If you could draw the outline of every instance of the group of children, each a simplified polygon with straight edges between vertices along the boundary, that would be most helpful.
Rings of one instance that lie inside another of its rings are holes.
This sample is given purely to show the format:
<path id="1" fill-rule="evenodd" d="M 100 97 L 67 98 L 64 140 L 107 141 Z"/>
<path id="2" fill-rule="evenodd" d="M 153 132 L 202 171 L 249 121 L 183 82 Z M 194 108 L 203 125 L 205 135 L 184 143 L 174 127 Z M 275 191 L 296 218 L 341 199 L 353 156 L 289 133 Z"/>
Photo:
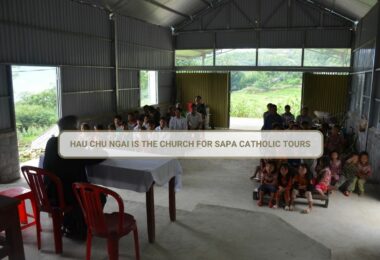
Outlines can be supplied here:
<path id="1" fill-rule="evenodd" d="M 326 196 L 334 190 L 341 190 L 345 196 L 350 196 L 357 188 L 359 197 L 363 194 L 366 181 L 371 175 L 371 167 L 369 163 L 369 157 L 367 152 L 354 153 L 345 158 L 342 154 L 345 144 L 345 142 L 340 130 L 340 126 L 335 125 L 330 130 L 328 125 L 322 125 L 321 131 L 324 136 L 325 144 L 324 155 L 320 158 L 315 160 L 307 159 L 303 160 L 297 159 L 279 159 L 275 160 L 265 159 L 260 159 L 260 164 L 256 169 L 254 174 L 251 178 L 259 181 L 260 185 L 258 191 L 259 200 L 257 201 L 258 206 L 263 206 L 265 194 L 269 194 L 269 208 L 278 208 L 282 205 L 285 210 L 293 211 L 296 197 L 299 195 L 306 197 L 308 205 L 302 212 L 307 214 L 311 212 L 313 205 L 313 194 L 316 194 L 322 198 L 326 198 Z M 309 122 L 300 122 L 283 121 L 284 125 L 278 126 L 279 122 L 275 120 L 273 130 L 287 129 L 296 130 L 301 129 L 305 130 L 312 129 Z M 272 111 L 267 113 L 270 115 L 276 115 L 276 111 L 272 106 Z M 302 117 L 307 118 L 307 111 L 303 110 Z M 288 105 L 286 108 L 289 117 L 290 110 Z M 285 122 L 289 125 L 285 129 Z"/>
<path id="2" fill-rule="evenodd" d="M 363 195 L 365 182 L 371 175 L 371 167 L 369 163 L 369 157 L 367 152 L 355 153 L 351 155 L 344 161 L 341 160 L 338 152 L 332 151 L 329 156 L 325 156 L 317 160 L 300 160 L 298 165 L 292 160 L 272 160 L 262 159 L 255 173 L 251 178 L 260 181 L 258 206 L 262 206 L 265 193 L 270 195 L 269 204 L 269 208 L 279 208 L 282 204 L 284 209 L 293 211 L 296 197 L 299 195 L 305 196 L 308 202 L 308 207 L 301 212 L 309 214 L 313 206 L 313 193 L 317 194 L 323 198 L 330 192 L 334 190 L 341 190 L 345 196 L 349 196 L 357 187 L 359 196 Z"/>

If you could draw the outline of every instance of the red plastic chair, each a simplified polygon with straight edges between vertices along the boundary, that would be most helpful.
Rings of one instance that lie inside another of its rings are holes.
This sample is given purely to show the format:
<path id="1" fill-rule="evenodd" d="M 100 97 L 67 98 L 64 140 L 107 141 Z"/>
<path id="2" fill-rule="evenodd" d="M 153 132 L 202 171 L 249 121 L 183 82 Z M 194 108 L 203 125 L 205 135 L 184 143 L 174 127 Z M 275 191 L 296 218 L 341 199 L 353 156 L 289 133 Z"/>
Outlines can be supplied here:
<path id="1" fill-rule="evenodd" d="M 35 208 L 34 197 L 32 191 L 26 188 L 22 187 L 13 187 L 8 189 L 7 189 L 0 192 L 0 195 L 5 196 L 12 198 L 16 198 L 20 200 L 21 200 L 21 202 L 18 207 L 19 216 L 21 225 L 21 230 L 23 230 L 35 224 L 35 218 L 36 213 Z M 29 200 L 31 204 L 33 212 L 33 214 L 28 213 L 26 210 L 26 205 L 25 200 Z M 29 223 L 28 217 L 30 217 L 34 219 L 34 221 L 30 222 Z"/>
<path id="2" fill-rule="evenodd" d="M 33 193 L 36 206 L 36 211 L 35 215 L 37 234 L 37 239 L 38 249 L 41 249 L 41 233 L 40 212 L 45 212 L 51 214 L 53 223 L 53 227 L 55 246 L 55 252 L 58 254 L 62 253 L 62 233 L 61 228 L 63 220 L 63 214 L 71 209 L 66 206 L 63 193 L 62 183 L 59 178 L 51 173 L 43 169 L 35 167 L 29 166 L 22 166 L 21 170 L 25 178 Z M 59 204 L 57 205 L 51 205 L 47 193 L 47 187 L 44 182 L 45 176 L 55 185 L 57 193 Z"/>
<path id="3" fill-rule="evenodd" d="M 118 259 L 118 247 L 119 239 L 133 231 L 134 237 L 134 243 L 136 259 L 140 259 L 138 235 L 136 222 L 133 216 L 124 212 L 124 205 L 120 196 L 112 190 L 92 184 L 84 183 L 74 183 L 73 188 L 74 192 L 83 212 L 86 223 L 88 227 L 87 240 L 86 259 L 91 260 L 91 244 L 92 236 L 102 237 L 107 239 L 108 254 L 110 260 Z M 119 211 L 111 213 L 104 213 L 101 201 L 101 194 L 111 195 L 118 203 Z"/>

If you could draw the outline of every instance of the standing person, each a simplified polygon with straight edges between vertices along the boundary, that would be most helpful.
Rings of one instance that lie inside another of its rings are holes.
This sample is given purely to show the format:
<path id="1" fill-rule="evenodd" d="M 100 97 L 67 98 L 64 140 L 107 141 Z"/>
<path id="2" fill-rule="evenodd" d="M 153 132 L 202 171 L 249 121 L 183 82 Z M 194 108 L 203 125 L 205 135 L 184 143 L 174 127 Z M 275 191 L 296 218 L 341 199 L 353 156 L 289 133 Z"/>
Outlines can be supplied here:
<path id="1" fill-rule="evenodd" d="M 302 122 L 306 122 L 310 125 L 308 126 L 312 126 L 312 119 L 309 115 L 309 111 L 308 107 L 304 107 L 301 109 L 301 113 L 298 117 L 297 115 L 296 122 L 299 126 L 300 124 L 301 126 Z"/>
<path id="2" fill-rule="evenodd" d="M 207 115 L 206 106 L 203 102 L 201 96 L 196 96 L 194 100 L 194 104 L 196 105 L 196 111 L 202 115 L 202 121 L 201 129 L 205 130 L 205 124 Z"/>
<path id="3" fill-rule="evenodd" d="M 82 212 L 75 197 L 72 187 L 72 184 L 76 182 L 83 182 L 88 183 L 86 172 L 86 165 L 99 163 L 103 160 L 95 159 L 65 159 L 60 157 L 58 149 L 58 137 L 51 137 L 48 141 L 45 150 L 45 154 L 43 164 L 43 168 L 55 175 L 62 181 L 63 191 L 66 206 L 70 206 L 74 209 L 64 215 L 63 226 L 64 232 L 69 236 L 81 239 L 85 239 L 87 231 Z M 63 131 L 77 130 L 78 121 L 76 116 L 65 116 L 58 121 L 58 125 L 60 133 Z M 47 178 L 45 182 L 47 186 L 47 193 L 52 203 L 58 203 L 58 200 L 55 189 L 55 185 L 51 183 Z"/>
<path id="4" fill-rule="evenodd" d="M 197 113 L 196 105 L 194 104 L 192 104 L 191 108 L 191 112 L 187 114 L 186 121 L 187 119 L 188 129 L 191 130 L 198 130 L 202 128 L 203 121 L 202 116 L 198 111 Z"/>
<path id="5" fill-rule="evenodd" d="M 180 108 L 176 108 L 175 113 L 175 117 L 172 117 L 169 123 L 169 129 L 172 130 L 187 130 L 187 122 L 185 118 L 181 116 L 181 112 L 182 112 Z"/>
<path id="6" fill-rule="evenodd" d="M 367 152 L 361 152 L 359 156 L 358 171 L 356 175 L 351 182 L 345 195 L 348 196 L 353 192 L 354 192 L 357 185 L 358 189 L 358 194 L 359 196 L 363 195 L 365 190 L 364 186 L 367 180 L 371 175 L 372 171 L 371 165 L 369 163 L 369 156 Z"/>
<path id="7" fill-rule="evenodd" d="M 273 104 L 272 104 L 270 108 L 270 112 L 269 113 L 266 117 L 264 121 L 264 126 L 263 124 L 262 130 L 272 130 L 275 123 L 276 124 L 283 125 L 283 120 L 281 116 L 277 113 L 277 106 Z"/>
<path id="8" fill-rule="evenodd" d="M 290 105 L 286 105 L 285 108 L 285 113 L 282 114 L 282 118 L 284 123 L 284 128 L 286 129 L 288 128 L 290 123 L 295 120 L 295 119 L 294 115 L 290 112 L 291 110 L 291 109 Z"/>
<path id="9" fill-rule="evenodd" d="M 270 113 L 271 108 L 273 104 L 272 103 L 268 103 L 267 106 L 267 112 L 266 110 L 263 114 L 263 120 L 265 120 L 265 119 Z"/>

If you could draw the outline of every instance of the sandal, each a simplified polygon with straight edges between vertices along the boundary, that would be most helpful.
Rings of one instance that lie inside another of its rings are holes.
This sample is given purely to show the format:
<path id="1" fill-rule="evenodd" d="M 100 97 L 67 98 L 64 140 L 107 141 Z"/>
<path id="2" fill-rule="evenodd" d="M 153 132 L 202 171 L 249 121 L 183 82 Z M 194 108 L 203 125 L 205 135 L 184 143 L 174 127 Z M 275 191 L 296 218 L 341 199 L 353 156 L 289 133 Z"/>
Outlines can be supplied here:
<path id="1" fill-rule="evenodd" d="M 262 201 L 258 201 L 257 204 L 259 207 L 263 206 L 263 205 Z"/>
<path id="2" fill-rule="evenodd" d="M 304 214 L 309 214 L 311 211 L 311 209 L 309 208 L 307 208 L 303 210 L 300 212 Z"/>

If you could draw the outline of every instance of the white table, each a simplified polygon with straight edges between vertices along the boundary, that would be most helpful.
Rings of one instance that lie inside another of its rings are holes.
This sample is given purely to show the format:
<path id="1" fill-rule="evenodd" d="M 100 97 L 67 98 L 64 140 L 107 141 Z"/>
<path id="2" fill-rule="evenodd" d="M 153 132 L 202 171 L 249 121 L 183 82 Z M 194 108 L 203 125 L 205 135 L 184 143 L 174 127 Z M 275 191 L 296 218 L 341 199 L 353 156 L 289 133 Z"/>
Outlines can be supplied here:
<path id="1" fill-rule="evenodd" d="M 91 183 L 123 189 L 132 190 L 138 192 L 146 192 L 146 198 L 147 221 L 148 233 L 149 242 L 153 243 L 155 240 L 155 224 L 154 201 L 154 184 L 161 185 L 169 184 L 169 213 L 171 221 L 175 221 L 176 217 L 175 194 L 175 190 L 179 190 L 181 187 L 181 180 L 182 168 L 177 159 L 108 159 L 99 164 L 87 166 L 87 171 L 88 179 Z"/>

